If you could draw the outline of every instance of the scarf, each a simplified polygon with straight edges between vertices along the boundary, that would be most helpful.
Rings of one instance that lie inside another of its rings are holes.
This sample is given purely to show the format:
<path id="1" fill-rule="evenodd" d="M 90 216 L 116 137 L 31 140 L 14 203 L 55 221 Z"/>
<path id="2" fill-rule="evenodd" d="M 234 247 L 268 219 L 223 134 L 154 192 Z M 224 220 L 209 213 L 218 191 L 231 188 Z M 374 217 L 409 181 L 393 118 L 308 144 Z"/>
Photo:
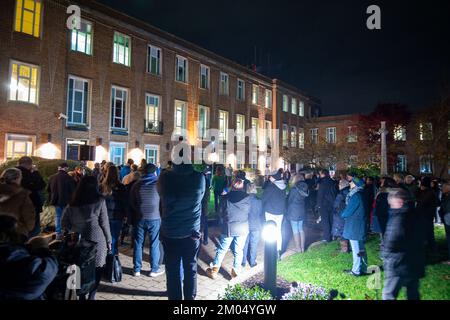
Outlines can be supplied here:
<path id="1" fill-rule="evenodd" d="M 354 187 L 356 188 L 351 189 L 347 195 L 346 198 L 345 202 L 347 206 L 349 202 L 349 201 L 352 196 L 358 192 L 363 190 L 363 187 Z"/>

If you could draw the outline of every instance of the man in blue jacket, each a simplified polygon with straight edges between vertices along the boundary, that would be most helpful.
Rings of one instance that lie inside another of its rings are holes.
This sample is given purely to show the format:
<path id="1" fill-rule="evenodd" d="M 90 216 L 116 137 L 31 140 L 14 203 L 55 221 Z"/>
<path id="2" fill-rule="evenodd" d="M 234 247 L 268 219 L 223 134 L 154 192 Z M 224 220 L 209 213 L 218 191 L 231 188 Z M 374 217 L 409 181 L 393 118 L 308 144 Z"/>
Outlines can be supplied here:
<path id="1" fill-rule="evenodd" d="M 195 171 L 189 160 L 180 164 L 174 164 L 172 170 L 167 170 L 161 173 L 157 186 L 161 201 L 161 238 L 165 253 L 167 288 L 169 300 L 183 300 L 195 300 L 197 287 L 197 262 L 201 235 L 200 230 L 201 224 L 202 202 L 205 191 L 205 177 L 203 173 Z M 183 270 L 183 280 L 181 280 L 181 265 Z"/>
<path id="2" fill-rule="evenodd" d="M 350 241 L 353 257 L 353 265 L 351 270 L 344 270 L 344 272 L 354 276 L 361 276 L 366 275 L 367 267 L 367 254 L 365 249 L 366 231 L 366 206 L 364 194 L 364 181 L 356 177 L 350 182 L 350 191 L 346 198 L 346 207 L 341 215 L 345 222 L 343 234 L 344 238 Z"/>
<path id="3" fill-rule="evenodd" d="M 128 159 L 127 162 L 127 164 L 123 166 L 122 167 L 120 171 L 120 181 L 122 181 L 124 177 L 130 173 L 131 171 L 131 167 L 134 163 L 134 160 L 132 159 Z"/>

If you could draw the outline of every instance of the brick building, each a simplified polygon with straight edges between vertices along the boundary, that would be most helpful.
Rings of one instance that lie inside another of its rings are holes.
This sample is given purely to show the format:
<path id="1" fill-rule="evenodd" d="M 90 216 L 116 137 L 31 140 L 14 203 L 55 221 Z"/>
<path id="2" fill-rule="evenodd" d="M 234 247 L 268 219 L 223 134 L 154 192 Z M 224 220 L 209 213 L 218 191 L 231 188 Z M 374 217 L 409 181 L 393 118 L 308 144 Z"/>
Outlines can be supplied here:
<path id="1" fill-rule="evenodd" d="M 107 160 L 120 164 L 130 157 L 136 160 L 144 158 L 153 163 L 169 161 L 171 148 L 176 141 L 171 134 L 186 131 L 189 144 L 207 146 L 210 142 L 204 131 L 209 128 L 219 128 L 221 138 L 227 139 L 226 128 L 237 129 L 237 133 L 253 128 L 258 131 L 256 144 L 260 147 L 266 145 L 266 140 L 277 141 L 275 134 L 267 138 L 261 133 L 265 128 L 280 129 L 284 123 L 292 130 L 290 147 L 299 148 L 306 119 L 320 115 L 320 101 L 313 97 L 281 81 L 269 78 L 184 40 L 94 1 L 80 0 L 76 2 L 81 9 L 81 28 L 69 29 L 66 24 L 72 16 L 65 11 L 74 1 L 58 0 L 4 0 L 0 16 L 0 119 L 0 162 L 27 154 L 51 158 L 78 159 L 79 145 L 96 146 L 96 161 Z M 237 154 L 232 160 L 219 151 L 219 162 L 248 163 L 250 155 Z M 249 138 L 236 137 L 238 142 L 248 145 Z M 266 162 L 258 161 L 259 168 L 264 168 Z M 279 145 L 272 145 L 270 149 L 276 149 Z"/>

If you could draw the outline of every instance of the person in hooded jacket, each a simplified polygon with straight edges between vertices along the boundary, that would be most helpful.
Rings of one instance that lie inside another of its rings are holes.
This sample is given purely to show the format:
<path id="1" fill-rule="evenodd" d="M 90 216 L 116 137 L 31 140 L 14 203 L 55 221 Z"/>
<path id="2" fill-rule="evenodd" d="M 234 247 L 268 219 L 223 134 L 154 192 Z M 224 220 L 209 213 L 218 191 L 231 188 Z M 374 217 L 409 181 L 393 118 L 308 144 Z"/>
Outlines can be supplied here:
<path id="1" fill-rule="evenodd" d="M 289 193 L 287 201 L 287 212 L 286 217 L 289 221 L 292 229 L 293 237 L 295 245 L 297 252 L 305 252 L 305 234 L 303 226 L 306 218 L 306 199 L 309 194 L 308 186 L 305 182 L 305 179 L 303 174 L 300 173 L 295 176 L 294 180 L 294 184 L 292 188 Z"/>
<path id="2" fill-rule="evenodd" d="M 31 200 L 29 191 L 21 187 L 22 174 L 20 170 L 16 168 L 10 168 L 1 173 L 0 180 L 0 215 L 9 215 L 17 219 L 17 231 L 27 238 L 35 227 L 35 209 Z"/>
<path id="3" fill-rule="evenodd" d="M 340 244 L 340 251 L 344 253 L 349 252 L 349 248 L 348 240 L 343 237 L 343 231 L 345 222 L 341 215 L 346 206 L 346 198 L 350 190 L 350 186 L 349 182 L 345 179 L 341 179 L 339 182 L 339 192 L 337 196 L 333 205 L 333 223 L 332 234 L 335 238 L 339 240 Z"/>
<path id="4" fill-rule="evenodd" d="M 383 239 L 383 246 L 382 253 L 384 260 L 384 275 L 385 281 L 383 289 L 383 300 L 395 300 L 397 297 L 401 288 L 406 286 L 407 300 L 419 300 L 419 279 L 425 276 L 425 243 L 424 230 L 422 226 L 424 217 L 411 209 L 408 203 L 410 196 L 408 190 L 400 189 L 393 189 L 389 192 L 388 201 L 390 206 L 389 213 L 390 218 L 387 224 L 385 235 Z"/>
<path id="5" fill-rule="evenodd" d="M 48 247 L 48 243 L 46 239 L 42 237 L 35 237 L 31 239 L 25 245 L 23 234 L 17 231 L 18 221 L 13 217 L 6 215 L 0 215 L 0 300 L 41 300 L 45 299 L 45 291 L 57 275 L 58 271 L 58 264 L 57 259 L 53 257 Z"/>
<path id="6" fill-rule="evenodd" d="M 318 185 L 317 200 L 317 205 L 320 215 L 323 232 L 323 241 L 329 242 L 332 240 L 332 236 L 331 232 L 333 223 L 333 206 L 337 193 L 337 187 L 335 182 L 330 178 L 329 171 L 325 169 L 319 171 L 320 176 L 320 180 Z"/>
<path id="7" fill-rule="evenodd" d="M 280 169 L 271 175 L 268 180 L 263 187 L 264 191 L 262 197 L 262 203 L 266 221 L 274 221 L 277 227 L 277 248 L 280 258 L 282 246 L 282 224 L 284 215 L 286 212 L 286 186 L 285 182 L 283 178 L 283 171 L 284 170 Z"/>
<path id="8" fill-rule="evenodd" d="M 243 252 L 243 257 L 242 266 L 245 267 L 248 260 L 250 267 L 254 268 L 257 264 L 256 257 L 257 259 L 257 254 L 258 244 L 260 239 L 263 217 L 262 201 L 256 195 L 257 192 L 255 184 L 249 183 L 248 186 L 248 191 L 250 199 L 249 224 L 249 233 L 247 237 Z"/>
<path id="9" fill-rule="evenodd" d="M 353 257 L 353 262 L 352 269 L 343 271 L 354 276 L 359 276 L 366 275 L 367 267 L 367 254 L 365 249 L 366 231 L 366 206 L 363 188 L 364 187 L 364 183 L 362 179 L 354 177 L 350 183 L 350 191 L 346 198 L 346 207 L 340 216 L 345 220 L 343 235 L 343 237 L 350 241 Z"/>
<path id="10" fill-rule="evenodd" d="M 220 269 L 223 260 L 230 246 L 234 257 L 233 266 L 231 272 L 231 276 L 234 278 L 238 276 L 240 272 L 243 259 L 243 251 L 248 233 L 249 233 L 249 226 L 250 198 L 246 191 L 244 181 L 238 178 L 233 181 L 231 189 L 227 196 L 227 207 L 220 239 L 213 262 L 211 262 L 210 266 L 207 270 L 207 274 L 210 278 L 215 279 Z"/>

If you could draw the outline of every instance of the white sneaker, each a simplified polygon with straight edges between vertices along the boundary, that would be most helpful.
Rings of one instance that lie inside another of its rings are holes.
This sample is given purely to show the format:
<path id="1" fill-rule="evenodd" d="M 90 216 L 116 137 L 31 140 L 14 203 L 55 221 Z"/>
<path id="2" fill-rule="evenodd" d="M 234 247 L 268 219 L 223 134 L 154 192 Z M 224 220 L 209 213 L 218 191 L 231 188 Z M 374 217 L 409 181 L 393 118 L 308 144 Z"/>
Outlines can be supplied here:
<path id="1" fill-rule="evenodd" d="M 163 270 L 159 270 L 161 271 L 155 272 L 151 271 L 150 273 L 150 277 L 157 277 L 165 273 Z"/>
<path id="2" fill-rule="evenodd" d="M 134 272 L 133 275 L 135 277 L 140 277 L 141 273 L 140 275 L 140 272 Z"/>

